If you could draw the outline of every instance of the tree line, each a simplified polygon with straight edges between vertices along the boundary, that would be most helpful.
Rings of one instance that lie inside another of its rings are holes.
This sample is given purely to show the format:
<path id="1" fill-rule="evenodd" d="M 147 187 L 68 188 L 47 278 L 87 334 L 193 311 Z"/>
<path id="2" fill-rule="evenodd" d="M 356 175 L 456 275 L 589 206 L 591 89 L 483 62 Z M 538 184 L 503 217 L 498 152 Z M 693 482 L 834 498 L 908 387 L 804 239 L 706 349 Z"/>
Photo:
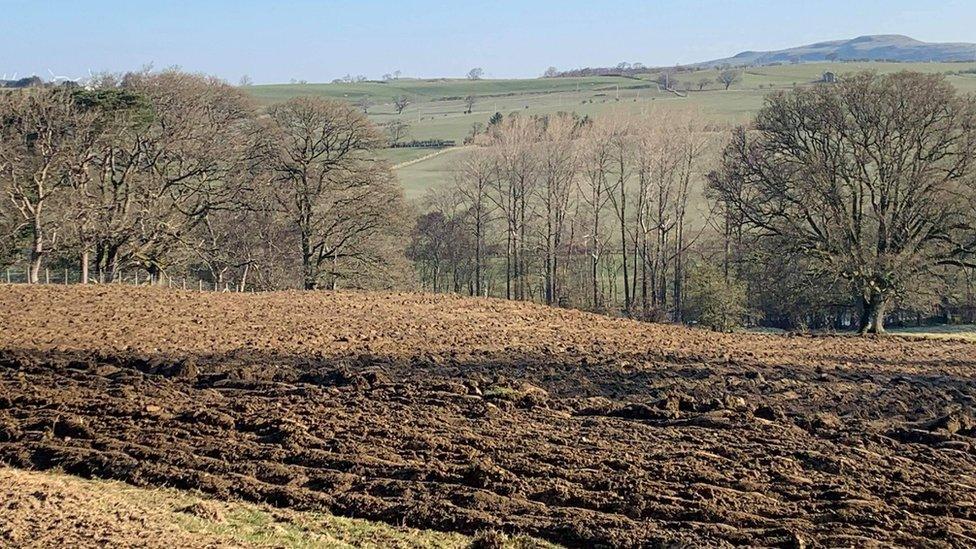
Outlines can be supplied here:
<path id="1" fill-rule="evenodd" d="M 718 136 L 693 112 L 661 109 L 648 116 L 635 119 L 616 112 L 594 120 L 565 113 L 535 117 L 516 115 L 496 119 L 475 141 L 475 149 L 462 160 L 453 183 L 432 193 L 430 211 L 422 215 L 414 231 L 409 256 L 418 264 L 422 282 L 428 290 L 490 295 L 605 311 L 619 311 L 639 317 L 680 320 L 688 250 L 703 229 L 692 209 L 694 183 L 700 180 L 709 144 Z"/>
<path id="2" fill-rule="evenodd" d="M 362 286 L 391 284 L 384 270 L 403 270 L 395 242 L 402 236 L 402 192 L 388 167 L 374 158 L 384 139 L 370 122 L 348 104 L 315 98 L 298 98 L 260 112 L 242 91 L 214 78 L 169 70 L 103 76 L 84 89 L 60 86 L 27 89 L 0 94 L 0 187 L 5 198 L 0 210 L 4 259 L 8 263 L 25 255 L 29 282 L 39 282 L 42 265 L 76 265 L 81 282 L 117 280 L 125 269 L 140 269 L 155 281 L 165 274 L 193 272 L 218 284 L 267 288 L 339 286 L 347 281 Z"/>

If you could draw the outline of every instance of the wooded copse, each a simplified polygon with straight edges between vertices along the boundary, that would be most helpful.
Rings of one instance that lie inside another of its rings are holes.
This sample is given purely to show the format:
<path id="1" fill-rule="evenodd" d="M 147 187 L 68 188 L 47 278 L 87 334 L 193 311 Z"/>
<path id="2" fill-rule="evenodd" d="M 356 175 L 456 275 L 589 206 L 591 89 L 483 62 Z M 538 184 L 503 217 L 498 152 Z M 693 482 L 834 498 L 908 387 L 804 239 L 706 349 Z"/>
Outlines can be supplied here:
<path id="1" fill-rule="evenodd" d="M 475 150 L 466 156 L 451 187 L 435 190 L 430 208 L 416 228 L 409 255 L 418 263 L 423 284 L 430 290 L 506 296 L 511 299 L 528 300 L 650 318 L 679 320 L 688 251 L 704 229 L 701 215 L 690 216 L 694 191 L 700 192 L 709 142 L 716 144 L 719 136 L 696 113 L 661 109 L 636 120 L 615 113 L 593 120 L 564 113 L 543 117 L 510 116 L 489 126 L 475 141 Z"/>
<path id="2" fill-rule="evenodd" d="M 172 71 L 105 76 L 88 89 L 46 87 L 0 94 L 0 184 L 6 197 L 1 214 L 7 264 L 27 249 L 28 281 L 39 282 L 42 264 L 58 267 L 76 264 L 80 282 L 117 280 L 125 270 L 142 270 L 150 281 L 192 273 L 220 287 L 233 283 L 237 288 L 336 287 L 344 280 L 360 286 L 392 284 L 384 267 L 398 263 L 393 241 L 400 233 L 403 196 L 387 166 L 375 160 L 372 151 L 381 141 L 375 127 L 349 105 L 315 98 L 298 98 L 260 114 L 240 90 L 213 78 Z"/>
<path id="3" fill-rule="evenodd" d="M 941 76 L 904 73 L 888 76 L 862 74 L 770 95 L 752 126 L 733 129 L 711 123 L 699 112 L 670 107 L 651 109 L 641 116 L 612 112 L 593 119 L 570 114 L 492 116 L 459 158 L 453 183 L 430 191 L 419 214 L 407 207 L 393 171 L 376 153 L 389 142 L 355 105 L 304 96 L 260 111 L 241 90 L 213 78 L 169 70 L 104 77 L 86 88 L 43 87 L 0 94 L 0 185 L 6 198 L 0 206 L 3 263 L 24 265 L 30 282 L 40 282 L 42 269 L 71 269 L 79 281 L 109 283 L 136 271 L 150 281 L 191 276 L 215 288 L 253 289 L 390 288 L 450 292 L 528 300 L 661 321 L 696 322 L 720 329 L 760 322 L 785 328 L 858 326 L 863 332 L 882 332 L 885 318 L 919 318 L 973 307 L 971 271 L 976 244 L 973 152 L 976 135 L 975 100 L 960 96 Z"/>

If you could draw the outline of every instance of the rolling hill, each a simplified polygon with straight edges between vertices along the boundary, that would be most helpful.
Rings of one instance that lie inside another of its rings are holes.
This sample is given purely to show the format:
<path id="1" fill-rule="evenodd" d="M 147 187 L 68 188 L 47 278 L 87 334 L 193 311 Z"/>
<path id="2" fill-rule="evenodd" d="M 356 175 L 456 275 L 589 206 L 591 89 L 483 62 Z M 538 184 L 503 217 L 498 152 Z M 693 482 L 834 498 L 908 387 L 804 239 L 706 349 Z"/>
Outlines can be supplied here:
<path id="1" fill-rule="evenodd" d="M 756 66 L 780 63 L 805 62 L 819 62 L 831 60 L 846 61 L 946 62 L 962 62 L 976 60 L 976 43 L 927 43 L 902 35 L 868 35 L 851 39 L 822 42 L 775 51 L 745 51 L 731 57 L 699 63 L 694 66 L 711 66 L 729 64 L 735 66 Z"/>

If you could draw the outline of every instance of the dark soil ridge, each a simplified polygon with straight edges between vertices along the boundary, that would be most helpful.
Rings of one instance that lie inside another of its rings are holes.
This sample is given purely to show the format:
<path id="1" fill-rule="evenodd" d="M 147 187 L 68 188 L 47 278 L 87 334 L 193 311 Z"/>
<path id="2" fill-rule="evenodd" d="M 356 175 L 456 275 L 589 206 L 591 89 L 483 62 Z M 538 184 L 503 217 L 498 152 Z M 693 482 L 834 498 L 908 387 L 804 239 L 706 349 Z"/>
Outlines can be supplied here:
<path id="1" fill-rule="evenodd" d="M 210 494 L 426 528 L 469 533 L 487 529 L 527 534 L 572 546 L 644 547 L 681 545 L 862 546 L 873 541 L 887 545 L 961 547 L 976 544 L 976 423 L 973 418 L 976 379 L 954 374 L 959 368 L 922 374 L 878 364 L 834 370 L 797 364 L 787 367 L 728 360 L 716 363 L 651 353 L 602 360 L 522 354 L 503 360 L 426 355 L 408 358 L 367 355 L 321 358 L 241 351 L 224 355 L 147 355 L 0 350 L 0 461 L 23 468 L 60 469 L 77 475 L 200 490 Z"/>

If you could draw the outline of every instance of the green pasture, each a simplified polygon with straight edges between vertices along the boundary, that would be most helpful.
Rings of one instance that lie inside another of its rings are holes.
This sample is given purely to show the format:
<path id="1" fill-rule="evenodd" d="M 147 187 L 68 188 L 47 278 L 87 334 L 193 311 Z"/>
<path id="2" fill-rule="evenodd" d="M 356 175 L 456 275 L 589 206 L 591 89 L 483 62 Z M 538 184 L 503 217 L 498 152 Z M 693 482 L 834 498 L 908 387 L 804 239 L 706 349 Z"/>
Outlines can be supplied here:
<path id="1" fill-rule="evenodd" d="M 971 63 L 816 63 L 742 68 L 742 79 L 728 90 L 715 81 L 719 71 L 714 68 L 673 73 L 682 96 L 658 89 L 655 73 L 636 78 L 608 76 L 571 78 L 492 80 L 440 79 L 403 79 L 381 82 L 310 84 L 285 84 L 250 86 L 247 91 L 261 104 L 267 106 L 299 95 L 311 95 L 355 102 L 366 96 L 370 98 L 369 117 L 380 124 L 397 117 L 410 125 L 406 140 L 446 139 L 461 145 L 476 124 L 484 125 L 495 112 L 506 114 L 517 112 L 533 115 L 564 111 L 595 117 L 614 110 L 629 116 L 650 116 L 659 109 L 694 108 L 717 122 L 734 124 L 747 122 L 762 105 L 766 94 L 816 82 L 828 70 L 839 75 L 864 70 L 887 73 L 905 70 L 947 74 L 950 81 L 963 92 L 976 94 L 976 74 L 955 74 L 975 66 Z M 462 151 L 450 151 L 396 169 L 408 198 L 419 198 L 426 189 L 450 179 Z M 396 165 L 420 159 L 437 150 L 428 148 L 402 148 L 383 151 L 381 157 Z M 412 102 L 399 116 L 394 112 L 393 97 L 405 94 Z M 471 113 L 467 113 L 466 96 L 476 97 Z M 697 87 L 701 78 L 711 81 L 700 92 Z M 685 82 L 692 88 L 685 93 Z"/>

